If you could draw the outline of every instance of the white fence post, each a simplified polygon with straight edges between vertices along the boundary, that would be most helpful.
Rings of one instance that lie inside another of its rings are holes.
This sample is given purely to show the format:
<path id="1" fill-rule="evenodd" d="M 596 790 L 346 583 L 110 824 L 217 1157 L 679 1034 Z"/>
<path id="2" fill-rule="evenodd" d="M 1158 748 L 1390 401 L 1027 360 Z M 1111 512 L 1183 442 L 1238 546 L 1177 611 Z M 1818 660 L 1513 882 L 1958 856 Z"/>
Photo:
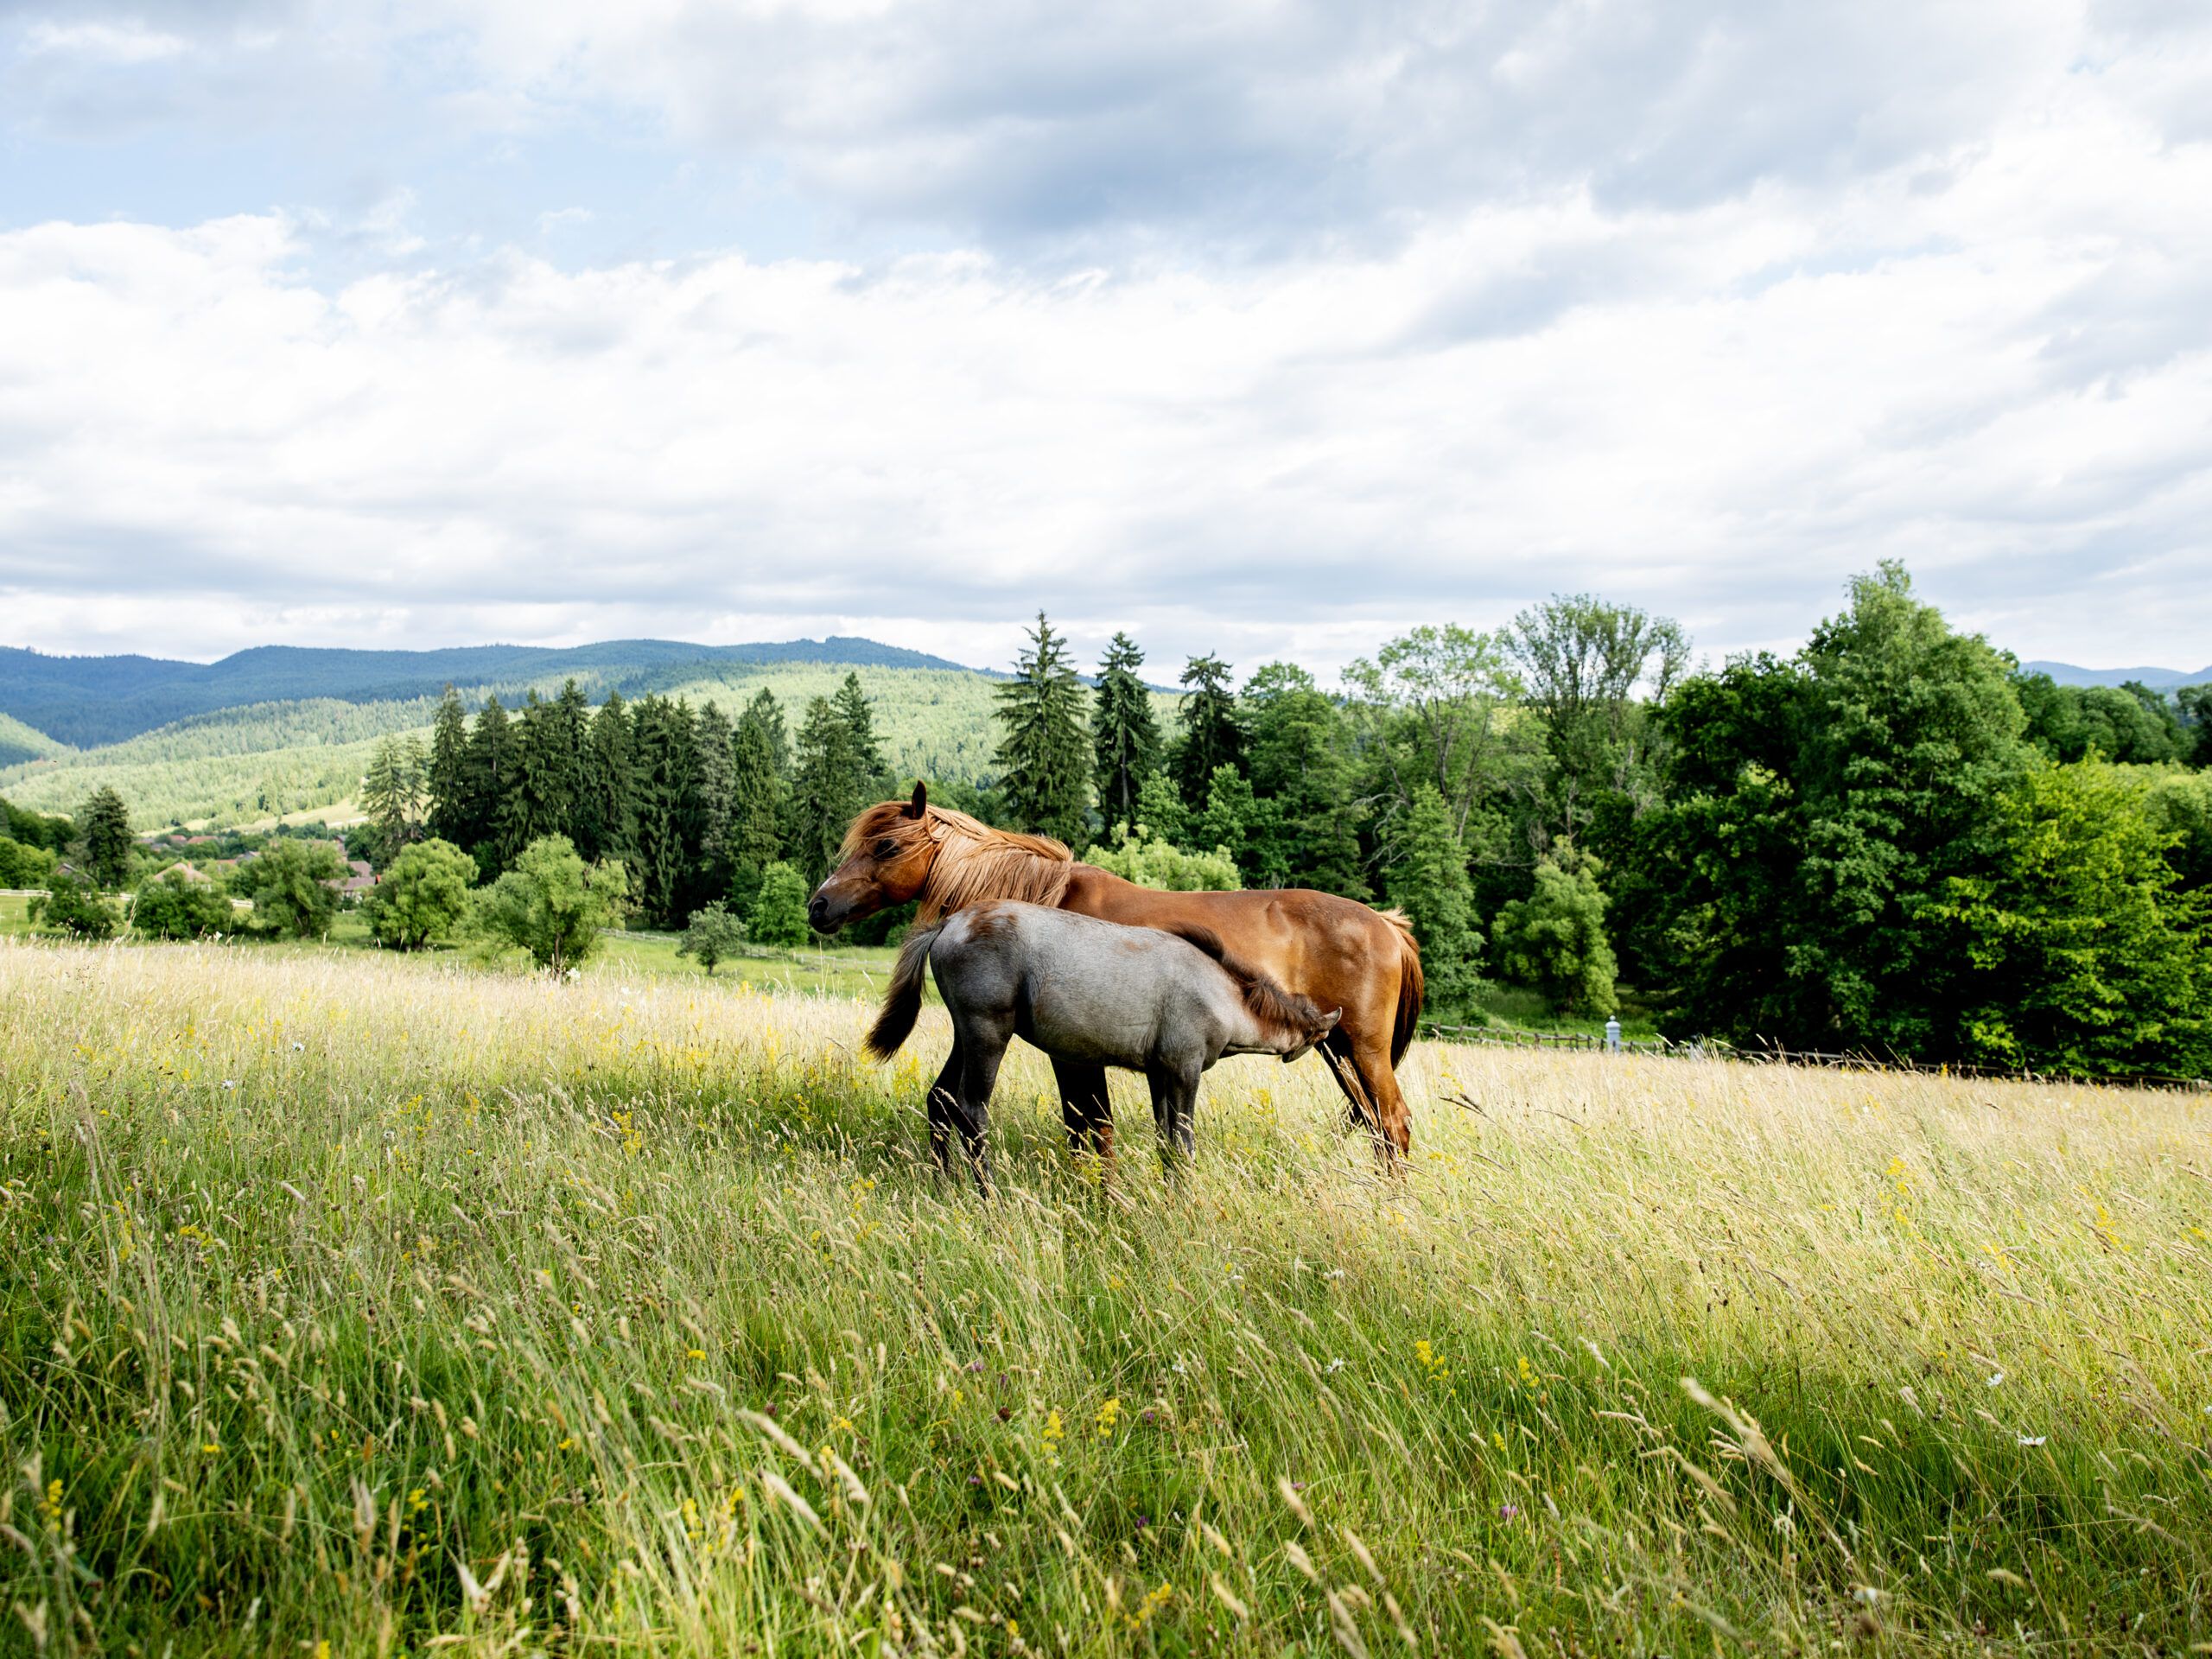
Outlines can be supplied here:
<path id="1" fill-rule="evenodd" d="M 1618 1052 L 1622 1046 L 1622 1028 L 1618 1018 L 1609 1018 L 1605 1024 L 1605 1047 L 1610 1052 Z"/>

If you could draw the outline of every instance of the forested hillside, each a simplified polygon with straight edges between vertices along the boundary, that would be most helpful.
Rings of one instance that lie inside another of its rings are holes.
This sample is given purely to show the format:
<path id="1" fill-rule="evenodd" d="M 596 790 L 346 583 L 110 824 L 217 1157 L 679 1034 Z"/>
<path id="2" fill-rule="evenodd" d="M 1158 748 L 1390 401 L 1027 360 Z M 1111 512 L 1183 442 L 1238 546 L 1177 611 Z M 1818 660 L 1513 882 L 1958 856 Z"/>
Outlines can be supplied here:
<path id="1" fill-rule="evenodd" d="M 332 817 L 346 817 L 378 738 L 413 732 L 427 741 L 435 697 L 397 702 L 355 702 L 327 698 L 261 703 L 197 715 L 102 748 L 72 752 L 48 740 L 36 763 L 0 766 L 0 793 L 35 810 L 67 813 L 100 786 L 114 787 L 128 800 L 141 830 L 176 823 L 228 824 L 333 808 Z M 868 693 L 876 708 L 887 766 L 894 773 L 974 784 L 993 775 L 992 678 L 967 670 L 888 668 L 867 671 Z M 715 699 L 733 709 L 764 689 L 792 707 L 835 690 L 850 669 L 829 664 L 728 664 L 703 677 L 690 662 L 642 678 L 668 677 L 666 693 L 697 706 Z M 527 696 L 511 687 L 462 687 L 464 702 L 473 709 L 494 694 L 512 705 Z M 596 703 L 605 695 L 579 683 Z M 1164 718 L 1173 699 L 1159 698 Z"/>
<path id="2" fill-rule="evenodd" d="M 207 664 L 139 657 L 70 658 L 0 647 L 0 709 L 61 742 L 82 748 L 112 743 L 212 710 L 270 702 L 329 698 L 361 702 L 436 698 L 447 684 L 495 690 L 513 701 L 531 689 L 549 692 L 572 677 L 589 693 L 617 689 L 630 696 L 652 690 L 689 674 L 729 665 L 826 662 L 849 666 L 960 669 L 943 658 L 866 639 L 836 638 L 711 646 L 660 640 L 606 641 L 568 649 L 498 645 L 414 652 L 260 646 Z"/>
<path id="3" fill-rule="evenodd" d="M 0 714 L 0 768 L 26 760 L 64 753 L 66 747 L 46 734 L 5 714 Z"/>

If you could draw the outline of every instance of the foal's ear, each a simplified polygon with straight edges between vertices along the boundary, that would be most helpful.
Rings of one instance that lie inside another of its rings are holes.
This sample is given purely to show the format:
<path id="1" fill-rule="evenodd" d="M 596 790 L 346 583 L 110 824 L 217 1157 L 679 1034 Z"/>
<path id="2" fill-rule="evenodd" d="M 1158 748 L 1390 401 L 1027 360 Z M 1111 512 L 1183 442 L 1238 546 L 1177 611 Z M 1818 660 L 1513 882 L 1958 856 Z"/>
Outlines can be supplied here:
<path id="1" fill-rule="evenodd" d="M 1317 1034 L 1325 1033 L 1337 1026 L 1341 1017 L 1342 1009 L 1338 1008 L 1331 1012 L 1321 1020 Z"/>
<path id="2" fill-rule="evenodd" d="M 919 819 L 924 817 L 927 809 L 926 784 L 918 779 L 911 798 L 905 810 L 905 816 L 911 819 Z"/>

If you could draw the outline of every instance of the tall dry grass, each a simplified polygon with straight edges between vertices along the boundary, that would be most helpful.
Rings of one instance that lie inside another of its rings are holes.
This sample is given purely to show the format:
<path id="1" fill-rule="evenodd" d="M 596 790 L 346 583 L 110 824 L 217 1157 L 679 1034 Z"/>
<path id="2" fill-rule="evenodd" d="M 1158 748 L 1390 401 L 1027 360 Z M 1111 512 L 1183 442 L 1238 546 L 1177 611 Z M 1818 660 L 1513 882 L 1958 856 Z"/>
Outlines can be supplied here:
<path id="1" fill-rule="evenodd" d="M 983 1204 L 921 1165 L 920 1090 L 946 1039 L 936 1013 L 892 1068 L 856 1058 L 868 1008 L 664 981 L 564 986 L 367 957 L 0 945 L 0 1407 L 14 1484 L 0 1504 L 0 1592 L 11 1642 L 48 1653 L 872 1652 L 1702 1652 L 1715 1648 L 2178 1651 L 2212 1639 L 2212 1099 L 1421 1046 L 1408 1059 L 1417 1153 L 1402 1182 L 1378 1178 L 1319 1063 L 1226 1062 L 1204 1090 L 1197 1168 L 1179 1191 L 1160 1181 L 1139 1086 L 1125 1090 L 1118 1198 L 1063 1158 L 1046 1068 L 1011 1056 L 996 1103 L 1001 1197 Z"/>

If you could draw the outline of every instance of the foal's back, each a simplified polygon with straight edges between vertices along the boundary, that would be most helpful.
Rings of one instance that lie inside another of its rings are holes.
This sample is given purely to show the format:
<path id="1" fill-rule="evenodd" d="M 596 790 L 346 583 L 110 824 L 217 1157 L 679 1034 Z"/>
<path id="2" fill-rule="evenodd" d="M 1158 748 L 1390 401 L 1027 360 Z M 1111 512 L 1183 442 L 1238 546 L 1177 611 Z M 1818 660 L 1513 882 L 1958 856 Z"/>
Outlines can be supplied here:
<path id="1" fill-rule="evenodd" d="M 1209 1064 L 1243 1024 L 1240 989 L 1224 969 L 1193 945 L 1166 932 L 1106 922 L 1071 912 L 1009 901 L 994 901 L 965 907 L 947 920 L 929 958 L 941 993 L 956 1018 L 1007 1023 L 1014 1033 L 1056 1056 L 1141 1070 L 1158 1065 Z"/>

